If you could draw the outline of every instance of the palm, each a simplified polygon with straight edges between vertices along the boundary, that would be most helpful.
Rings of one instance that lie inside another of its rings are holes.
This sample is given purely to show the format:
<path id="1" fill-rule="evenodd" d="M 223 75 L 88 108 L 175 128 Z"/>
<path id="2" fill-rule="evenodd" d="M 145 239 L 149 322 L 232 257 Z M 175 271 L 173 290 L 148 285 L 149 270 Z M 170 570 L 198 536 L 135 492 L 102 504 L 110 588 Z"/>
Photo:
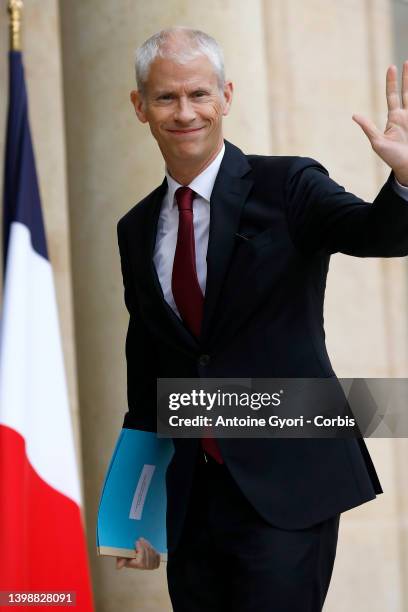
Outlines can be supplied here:
<path id="1" fill-rule="evenodd" d="M 386 78 L 386 92 L 388 111 L 387 123 L 383 133 L 377 128 L 373 122 L 362 116 L 356 114 L 352 117 L 361 127 L 370 141 L 373 150 L 393 169 L 397 179 L 404 184 L 408 185 L 408 60 L 404 62 L 402 76 L 401 99 L 398 87 L 397 70 L 395 66 L 390 66 L 387 71 Z"/>

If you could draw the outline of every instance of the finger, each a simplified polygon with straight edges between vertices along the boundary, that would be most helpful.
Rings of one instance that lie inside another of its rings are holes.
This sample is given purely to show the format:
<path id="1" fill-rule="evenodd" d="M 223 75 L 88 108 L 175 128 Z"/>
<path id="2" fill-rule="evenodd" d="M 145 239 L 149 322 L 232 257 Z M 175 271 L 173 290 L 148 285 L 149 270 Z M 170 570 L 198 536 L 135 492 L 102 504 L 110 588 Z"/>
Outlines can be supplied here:
<path id="1" fill-rule="evenodd" d="M 145 569 L 151 569 L 151 565 L 150 552 L 148 546 L 146 542 L 142 540 L 142 542 L 144 553 L 144 565 Z"/>
<path id="2" fill-rule="evenodd" d="M 136 557 L 130 559 L 128 558 L 119 558 L 123 564 L 121 567 L 125 566 L 126 568 L 150 570 L 157 569 L 160 565 L 160 556 L 151 544 L 143 538 L 141 538 L 135 543 L 136 553 Z"/>
<path id="3" fill-rule="evenodd" d="M 160 556 L 156 549 L 150 544 L 151 543 L 143 538 L 142 539 L 143 542 L 146 546 L 146 548 L 148 556 L 148 565 L 149 569 L 157 569 L 160 565 Z"/>
<path id="4" fill-rule="evenodd" d="M 138 567 L 141 569 L 148 569 L 148 553 L 147 549 L 146 544 L 143 538 L 140 538 L 139 542 L 140 550 L 140 557 Z"/>
<path id="5" fill-rule="evenodd" d="M 117 557 L 116 562 L 116 569 L 120 569 L 124 567 L 126 562 L 126 558 Z"/>
<path id="6" fill-rule="evenodd" d="M 147 564 L 149 569 L 155 569 L 156 565 L 156 553 L 153 547 L 149 543 L 145 541 L 146 546 L 147 558 Z"/>
<path id="7" fill-rule="evenodd" d="M 137 548 L 136 555 L 134 558 L 127 559 L 126 563 L 126 567 L 134 569 L 145 569 L 144 566 L 145 565 L 143 548 L 141 544 L 139 543 Z"/>
<path id="8" fill-rule="evenodd" d="M 386 77 L 386 94 L 388 109 L 390 111 L 395 110 L 400 108 L 400 98 L 398 90 L 397 69 L 395 65 L 391 65 L 387 70 Z"/>
<path id="9" fill-rule="evenodd" d="M 116 567 L 118 569 L 120 569 L 124 567 L 133 567 L 132 563 L 135 559 L 137 563 L 140 560 L 141 556 L 140 550 L 139 541 L 135 541 L 135 548 L 136 556 L 135 558 L 119 557 L 116 558 L 117 562 Z"/>
<path id="10" fill-rule="evenodd" d="M 145 538 L 140 538 L 140 544 L 143 555 L 138 566 L 140 570 L 141 569 L 151 570 L 156 568 L 155 550 Z"/>
<path id="11" fill-rule="evenodd" d="M 138 569 L 144 569 L 144 549 L 143 544 L 141 540 L 141 538 L 139 538 L 135 544 L 136 552 L 136 556 L 133 560 L 132 558 L 130 566 L 131 567 Z"/>
<path id="12" fill-rule="evenodd" d="M 402 85 L 401 89 L 402 97 L 402 105 L 404 109 L 408 109 L 408 60 L 407 60 L 403 62 L 402 81 Z"/>
<path id="13" fill-rule="evenodd" d="M 143 569 L 150 569 L 149 564 L 149 554 L 148 549 L 143 539 L 141 539 L 142 553 L 142 559 L 141 564 Z"/>
<path id="14" fill-rule="evenodd" d="M 372 146 L 376 139 L 382 136 L 380 130 L 376 127 L 374 123 L 361 115 L 357 114 L 352 114 L 352 118 L 362 129 L 370 141 Z"/>
<path id="15" fill-rule="evenodd" d="M 152 569 L 158 569 L 160 566 L 161 562 L 161 558 L 160 553 L 159 553 L 156 551 L 154 551 L 154 568 Z"/>

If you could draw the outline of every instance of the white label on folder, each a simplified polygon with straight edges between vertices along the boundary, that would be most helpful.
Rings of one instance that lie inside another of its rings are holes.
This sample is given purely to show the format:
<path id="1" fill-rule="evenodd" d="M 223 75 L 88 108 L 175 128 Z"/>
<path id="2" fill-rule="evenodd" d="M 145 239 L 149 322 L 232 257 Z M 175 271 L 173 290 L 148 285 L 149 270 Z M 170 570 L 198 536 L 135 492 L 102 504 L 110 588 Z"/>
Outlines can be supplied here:
<path id="1" fill-rule="evenodd" d="M 130 519 L 140 520 L 141 519 L 144 506 L 149 487 L 155 470 L 155 465 L 145 464 L 142 470 L 133 498 L 129 516 Z"/>

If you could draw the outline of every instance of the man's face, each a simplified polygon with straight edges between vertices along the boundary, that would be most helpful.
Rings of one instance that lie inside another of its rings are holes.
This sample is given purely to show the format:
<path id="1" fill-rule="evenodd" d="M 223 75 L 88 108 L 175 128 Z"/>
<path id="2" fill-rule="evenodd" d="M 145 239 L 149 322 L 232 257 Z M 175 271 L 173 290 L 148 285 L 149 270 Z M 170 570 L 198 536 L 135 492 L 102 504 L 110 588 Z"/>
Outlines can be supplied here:
<path id="1" fill-rule="evenodd" d="M 145 89 L 145 97 L 143 101 L 138 91 L 131 91 L 131 99 L 138 117 L 143 123 L 148 122 L 152 133 L 167 163 L 185 160 L 194 160 L 198 163 L 207 161 L 219 148 L 222 142 L 222 116 L 228 114 L 232 96 L 232 82 L 226 82 L 223 94 L 218 87 L 217 77 L 213 66 L 206 56 L 202 55 L 184 64 L 179 64 L 169 59 L 157 57 L 151 65 Z"/>

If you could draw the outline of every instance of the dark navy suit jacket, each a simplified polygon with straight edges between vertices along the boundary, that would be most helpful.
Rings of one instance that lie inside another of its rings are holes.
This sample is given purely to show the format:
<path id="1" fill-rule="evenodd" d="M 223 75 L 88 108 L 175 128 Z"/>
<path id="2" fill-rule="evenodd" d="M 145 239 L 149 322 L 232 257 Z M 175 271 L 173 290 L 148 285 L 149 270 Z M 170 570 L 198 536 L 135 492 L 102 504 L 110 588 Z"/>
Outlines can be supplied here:
<path id="1" fill-rule="evenodd" d="M 360 257 L 398 257 L 408 255 L 408 205 L 392 188 L 392 172 L 372 204 L 348 192 L 330 178 L 326 169 L 315 160 L 307 157 L 247 155 L 225 140 L 226 149 L 211 197 L 206 291 L 201 335 L 198 340 L 191 334 L 164 299 L 153 261 L 153 255 L 158 217 L 166 188 L 166 180 L 120 219 L 117 226 L 126 304 L 130 315 L 126 343 L 128 408 L 122 427 L 156 431 L 156 379 L 162 377 L 183 377 L 323 378 L 335 376 L 325 345 L 323 309 L 326 280 L 331 254 L 338 252 Z M 261 516 L 273 525 L 286 529 L 305 528 L 374 498 L 382 489 L 363 439 L 236 439 L 221 438 L 219 444 L 226 464 L 241 490 Z M 175 453 L 167 472 L 167 529 L 169 550 L 174 550 L 180 535 L 189 496 L 199 439 L 175 439 Z"/>

